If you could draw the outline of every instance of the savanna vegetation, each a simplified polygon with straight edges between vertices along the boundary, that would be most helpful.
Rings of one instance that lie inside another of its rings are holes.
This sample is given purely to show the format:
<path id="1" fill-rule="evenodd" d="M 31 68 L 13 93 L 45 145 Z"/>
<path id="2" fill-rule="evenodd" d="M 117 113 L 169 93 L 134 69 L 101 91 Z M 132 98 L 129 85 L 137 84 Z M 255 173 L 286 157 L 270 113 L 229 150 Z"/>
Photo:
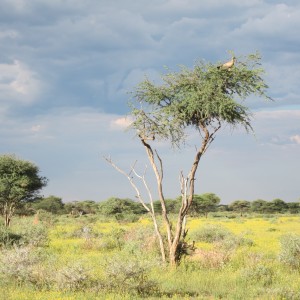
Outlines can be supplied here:
<path id="1" fill-rule="evenodd" d="M 205 217 L 189 217 L 187 241 L 193 243 L 193 248 L 187 249 L 182 255 L 181 263 L 175 268 L 171 268 L 167 265 L 162 265 L 159 247 L 149 215 L 143 214 L 134 222 L 98 213 L 94 214 L 76 215 L 69 214 L 57 215 L 41 210 L 39 215 L 21 217 L 16 215 L 10 227 L 0 226 L 0 292 L 3 299 L 19 300 L 50 299 L 139 299 L 143 298 L 154 299 L 299 299 L 300 295 L 300 220 L 299 215 L 281 214 L 262 214 L 250 213 L 241 217 L 239 213 L 231 212 L 214 212 Z M 171 216 L 171 222 L 177 219 Z M 164 220 L 158 219 L 159 225 Z"/>
<path id="2" fill-rule="evenodd" d="M 237 60 L 233 56 L 231 61 L 223 65 L 199 62 L 192 70 L 184 67 L 178 72 L 171 72 L 163 76 L 161 85 L 157 85 L 147 79 L 139 84 L 133 94 L 134 100 L 131 104 L 132 127 L 140 140 L 155 175 L 158 200 L 152 194 L 145 175 L 137 172 L 136 161 L 126 173 L 109 157 L 105 158 L 115 169 L 125 176 L 136 193 L 136 200 L 112 198 L 99 202 L 90 200 L 65 203 L 57 196 L 41 197 L 38 192 L 47 184 L 47 179 L 39 175 L 39 169 L 33 163 L 21 160 L 12 155 L 0 156 L 0 210 L 2 214 L 0 224 L 0 294 L 3 299 L 19 300 L 50 299 L 207 299 L 300 299 L 300 223 L 298 202 L 287 203 L 279 198 L 269 202 L 261 199 L 252 201 L 236 200 L 229 204 L 221 204 L 221 200 L 215 193 L 195 194 L 196 175 L 200 161 L 221 128 L 241 126 L 251 132 L 251 111 L 240 102 L 253 95 L 269 99 L 266 93 L 268 87 L 261 76 L 263 72 L 258 53 Z M 164 173 L 164 162 L 154 144 L 156 140 L 169 142 L 174 148 L 183 146 L 192 129 L 197 136 L 198 144 L 188 175 L 180 173 L 179 198 L 166 199 L 163 181 Z M 144 187 L 147 197 L 141 192 L 137 181 Z"/>

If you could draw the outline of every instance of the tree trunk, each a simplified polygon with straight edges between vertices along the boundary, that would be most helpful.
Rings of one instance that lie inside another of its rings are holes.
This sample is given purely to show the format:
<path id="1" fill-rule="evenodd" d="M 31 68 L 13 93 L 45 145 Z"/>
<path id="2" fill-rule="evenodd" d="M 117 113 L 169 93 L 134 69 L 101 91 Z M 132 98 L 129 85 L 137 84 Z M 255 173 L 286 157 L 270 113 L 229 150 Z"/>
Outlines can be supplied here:
<path id="1" fill-rule="evenodd" d="M 6 213 L 5 216 L 5 227 L 9 227 L 10 225 L 11 219 L 9 215 L 9 214 Z"/>
<path id="2" fill-rule="evenodd" d="M 155 154 L 151 147 L 141 135 L 140 137 L 141 141 L 145 148 L 148 157 L 156 177 L 158 192 L 162 208 L 162 216 L 165 222 L 167 234 L 169 251 L 169 262 L 171 266 L 177 266 L 180 261 L 181 257 L 180 249 L 179 248 L 182 237 L 183 230 L 183 226 L 185 226 L 185 219 L 192 202 L 194 194 L 195 175 L 201 158 L 204 153 L 212 140 L 213 135 L 220 127 L 216 128 L 211 135 L 208 130 L 204 124 L 199 124 L 199 127 L 204 131 L 204 137 L 200 148 L 197 152 L 191 169 L 187 179 L 185 179 L 181 172 L 181 182 L 182 204 L 178 214 L 178 217 L 175 231 L 173 234 L 171 223 L 169 219 L 168 213 L 166 209 L 165 201 L 163 193 L 163 187 L 162 183 L 163 179 L 163 170 L 162 161 L 160 157 L 155 150 Z M 158 167 L 155 161 L 155 155 L 159 162 Z"/>

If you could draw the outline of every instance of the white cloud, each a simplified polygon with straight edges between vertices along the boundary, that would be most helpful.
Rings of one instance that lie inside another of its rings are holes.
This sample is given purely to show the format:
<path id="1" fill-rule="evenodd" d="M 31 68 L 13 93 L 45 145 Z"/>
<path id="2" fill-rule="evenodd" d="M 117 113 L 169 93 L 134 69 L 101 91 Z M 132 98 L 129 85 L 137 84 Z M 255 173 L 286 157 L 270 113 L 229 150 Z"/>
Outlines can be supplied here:
<path id="1" fill-rule="evenodd" d="M 282 146 L 290 146 L 294 143 L 298 141 L 297 137 L 300 136 L 294 133 L 300 131 L 300 110 L 282 109 L 283 110 L 264 111 L 256 112 L 254 115 L 254 122 L 253 122 L 256 135 L 262 144 L 270 144 Z"/>
<path id="2" fill-rule="evenodd" d="M 256 119 L 261 119 L 259 120 L 268 119 L 281 119 L 300 118 L 300 110 L 282 110 L 278 109 L 280 110 L 267 110 L 256 112 L 254 115 Z"/>
<path id="3" fill-rule="evenodd" d="M 31 127 L 31 131 L 34 132 L 39 132 L 41 129 L 41 125 L 34 125 Z"/>
<path id="4" fill-rule="evenodd" d="M 10 102 L 16 101 L 25 104 L 29 104 L 35 101 L 40 91 L 41 87 L 41 83 L 37 77 L 37 74 L 24 64 L 17 60 L 16 60 L 11 64 L 0 64 L 0 101 L 5 103 Z"/>
<path id="5" fill-rule="evenodd" d="M 1 31 L 0 32 L 0 39 L 2 39 L 9 38 L 14 39 L 19 36 L 18 32 L 14 30 L 3 30 Z"/>
<path id="6" fill-rule="evenodd" d="M 111 121 L 111 128 L 114 129 L 126 129 L 132 122 L 131 118 L 129 117 L 120 117 L 122 118 L 118 118 Z"/>
<path id="7" fill-rule="evenodd" d="M 300 135 L 294 135 L 290 137 L 290 140 L 295 143 L 298 144 L 300 144 Z"/>

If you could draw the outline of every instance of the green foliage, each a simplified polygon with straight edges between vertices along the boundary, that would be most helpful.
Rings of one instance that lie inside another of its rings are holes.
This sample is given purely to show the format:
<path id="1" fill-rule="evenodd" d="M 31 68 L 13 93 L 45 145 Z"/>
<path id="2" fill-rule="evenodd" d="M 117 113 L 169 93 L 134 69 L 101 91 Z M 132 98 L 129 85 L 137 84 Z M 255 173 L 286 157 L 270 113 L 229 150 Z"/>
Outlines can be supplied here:
<path id="1" fill-rule="evenodd" d="M 268 203 L 268 212 L 275 213 L 284 213 L 286 211 L 288 206 L 287 205 L 283 200 L 279 199 L 274 199 L 274 200 Z"/>
<path id="2" fill-rule="evenodd" d="M 224 227 L 218 225 L 208 224 L 203 227 L 196 230 L 191 233 L 191 239 L 195 240 L 196 241 L 208 242 L 210 243 L 215 242 L 219 242 L 233 235 L 231 231 L 230 231 Z"/>
<path id="3" fill-rule="evenodd" d="M 115 228 L 108 233 L 103 235 L 100 239 L 99 248 L 102 250 L 112 250 L 116 249 L 121 250 L 125 243 L 124 237 L 125 233 L 125 232 L 123 229 L 119 228 Z"/>
<path id="4" fill-rule="evenodd" d="M 19 244 L 22 238 L 22 236 L 18 234 L 13 233 L 10 228 L 6 227 L 0 225 L 0 249 L 3 248 L 8 248 L 14 245 L 15 245 Z"/>
<path id="5" fill-rule="evenodd" d="M 175 214 L 178 213 L 181 204 L 180 201 L 182 199 L 174 199 L 176 200 L 170 199 L 165 199 L 165 204 L 167 212 L 171 214 Z M 162 212 L 162 208 L 160 200 L 157 200 L 153 202 L 155 212 L 157 213 L 161 213 Z"/>
<path id="6" fill-rule="evenodd" d="M 289 202 L 291 203 L 287 203 L 287 207 L 288 211 L 292 214 L 296 214 L 300 212 L 300 203 L 296 202 Z"/>
<path id="7" fill-rule="evenodd" d="M 78 264 L 72 264 L 65 267 L 57 271 L 56 278 L 55 277 L 56 284 L 60 290 L 69 291 L 73 291 L 84 290 L 90 282 L 90 276 L 87 269 L 81 264 L 76 263 Z"/>
<path id="8" fill-rule="evenodd" d="M 233 202 L 229 205 L 229 208 L 234 211 L 239 212 L 242 217 L 245 212 L 249 211 L 251 205 L 249 201 L 241 200 L 237 200 Z"/>
<path id="9" fill-rule="evenodd" d="M 250 114 L 248 108 L 237 102 L 236 99 L 243 100 L 253 94 L 258 96 L 268 98 L 265 92 L 268 87 L 265 83 L 261 76 L 264 72 L 260 65 L 260 56 L 256 54 L 245 57 L 238 58 L 238 62 L 229 70 L 224 70 L 220 68 L 215 64 L 200 62 L 192 69 L 182 66 L 179 72 L 170 72 L 162 76 L 162 85 L 156 85 L 147 79 L 140 83 L 133 94 L 137 104 L 132 103 L 132 113 L 134 120 L 132 127 L 138 131 L 138 134 L 146 138 L 154 137 L 159 139 L 170 140 L 172 144 L 178 146 L 185 137 L 184 130 L 187 126 L 193 126 L 197 128 L 200 126 L 217 126 L 224 123 L 232 126 L 241 125 L 247 130 L 251 130 L 250 119 Z"/>
<path id="10" fill-rule="evenodd" d="M 268 209 L 268 202 L 264 200 L 260 199 L 258 199 L 256 200 L 251 202 L 251 211 L 261 213 L 265 213 Z"/>
<path id="11" fill-rule="evenodd" d="M 105 280 L 105 288 L 116 293 L 125 294 L 127 293 L 140 295 L 144 296 L 148 295 L 152 295 L 156 293 L 158 289 L 157 283 L 149 278 L 149 266 L 136 259 L 128 259 L 128 257 L 123 257 L 117 256 L 108 260 L 104 266 L 106 279 Z"/>
<path id="12" fill-rule="evenodd" d="M 64 213 L 64 205 L 61 198 L 51 195 L 51 196 L 44 198 L 42 198 L 32 204 L 32 206 L 36 211 L 41 209 L 45 211 L 49 212 L 53 214 L 59 214 Z"/>
<path id="13" fill-rule="evenodd" d="M 39 168 L 31 162 L 18 159 L 12 155 L 2 155 L 0 158 L 0 210 L 5 219 L 5 225 L 9 226 L 11 218 L 16 208 L 26 202 L 31 201 L 36 197 L 41 188 L 45 186 L 47 182 L 46 178 L 39 175 Z"/>
<path id="14" fill-rule="evenodd" d="M 22 245 L 29 245 L 39 247 L 43 247 L 47 246 L 49 241 L 48 234 L 48 229 L 46 225 L 40 223 L 38 224 L 32 224 L 31 226 L 27 226 L 21 229 L 18 233 L 21 237 L 21 241 Z"/>
<path id="15" fill-rule="evenodd" d="M 118 220 L 123 220 L 127 218 L 132 220 L 133 215 L 140 215 L 146 213 L 146 211 L 142 206 L 141 204 L 129 199 L 109 198 L 108 200 L 104 201 L 99 204 L 99 212 L 104 215 L 109 216 L 113 216 Z"/>
<path id="16" fill-rule="evenodd" d="M 264 285 L 262 286 L 267 286 L 271 285 L 274 280 L 275 276 L 274 270 L 271 268 L 267 266 L 258 264 L 259 265 L 250 266 L 241 271 L 241 276 L 245 281 L 255 283 L 259 283 Z"/>
<path id="17" fill-rule="evenodd" d="M 192 204 L 190 208 L 189 213 L 193 215 L 205 214 L 206 218 L 208 214 L 208 213 L 216 210 L 218 204 L 220 203 L 221 199 L 213 193 L 204 193 L 206 194 L 198 195 L 194 195 Z"/>
<path id="18" fill-rule="evenodd" d="M 64 208 L 66 212 L 71 214 L 75 216 L 79 216 L 87 214 L 96 214 L 98 210 L 98 204 L 94 201 L 90 200 L 87 200 L 83 201 L 75 201 L 64 204 Z"/>
<path id="19" fill-rule="evenodd" d="M 281 250 L 279 256 L 280 261 L 294 269 L 300 270 L 300 235 L 292 234 L 288 234 L 290 235 L 283 235 L 280 241 L 281 245 Z"/>
<path id="20" fill-rule="evenodd" d="M 2 251 L 2 254 L 0 258 L 0 271 L 1 275 L 8 279 L 13 280 L 20 283 L 23 282 L 34 282 L 34 273 L 35 265 L 40 261 L 38 256 L 34 253 L 30 247 L 26 246 L 27 247 L 15 247 L 12 249 Z"/>

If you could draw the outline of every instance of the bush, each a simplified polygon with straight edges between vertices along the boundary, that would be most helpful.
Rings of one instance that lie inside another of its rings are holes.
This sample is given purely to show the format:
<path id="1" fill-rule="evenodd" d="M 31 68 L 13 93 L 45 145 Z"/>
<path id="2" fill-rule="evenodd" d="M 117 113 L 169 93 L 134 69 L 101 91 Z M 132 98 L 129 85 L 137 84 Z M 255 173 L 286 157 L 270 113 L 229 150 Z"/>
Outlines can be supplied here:
<path id="1" fill-rule="evenodd" d="M 117 229 L 114 229 L 108 233 L 101 237 L 100 241 L 98 244 L 100 249 L 105 250 L 111 250 L 116 249 L 121 250 L 125 243 L 124 237 L 125 233 L 125 230 L 119 228 L 115 228 Z"/>
<path id="2" fill-rule="evenodd" d="M 125 257 L 116 256 L 107 261 L 104 267 L 105 271 L 105 288 L 112 292 L 124 294 L 128 293 L 142 295 L 152 295 L 158 291 L 158 287 L 157 283 L 149 279 L 149 267 L 143 264 L 137 260 L 130 260 Z"/>
<path id="3" fill-rule="evenodd" d="M 215 225 L 209 224 L 191 233 L 191 239 L 198 241 L 207 242 L 211 243 L 214 242 L 218 242 L 233 236 L 233 233 L 227 229 L 219 225 Z"/>
<path id="4" fill-rule="evenodd" d="M 222 251 L 217 249 L 209 250 L 197 249 L 199 250 L 196 250 L 193 256 L 193 259 L 199 261 L 201 267 L 211 269 L 219 269 L 224 267 L 226 263 L 230 262 L 231 254 L 228 252 Z"/>
<path id="5" fill-rule="evenodd" d="M 292 234 L 288 234 L 290 235 L 285 235 L 281 237 L 281 242 L 280 240 L 281 246 L 281 251 L 279 255 L 279 259 L 280 261 L 294 269 L 300 269 L 300 235 Z"/>
<path id="6" fill-rule="evenodd" d="M 3 226 L 0 226 L 0 248 L 8 248 L 14 245 L 18 245 L 20 243 L 22 236 L 18 234 L 12 233 L 10 229 Z"/>
<path id="7" fill-rule="evenodd" d="M 0 267 L 0 272 L 5 279 L 10 279 L 16 281 L 20 283 L 25 282 L 36 282 L 34 274 L 35 267 L 39 260 L 38 256 L 32 251 L 32 248 L 27 246 L 28 247 L 15 247 L 10 250 L 4 250 L 0 259 L 1 262 Z"/>
<path id="8" fill-rule="evenodd" d="M 36 224 L 34 225 L 29 225 L 25 227 L 19 232 L 22 238 L 21 239 L 22 244 L 27 245 L 31 245 L 39 247 L 47 246 L 49 241 L 48 236 L 48 228 L 43 224 Z"/>
<path id="9" fill-rule="evenodd" d="M 217 242 L 219 248 L 220 248 L 227 251 L 231 251 L 241 246 L 246 246 L 250 247 L 254 245 L 254 244 L 253 240 L 249 239 L 242 235 L 242 234 L 237 236 L 233 234 L 226 236 L 227 237 L 222 240 L 223 241 Z"/>
<path id="10" fill-rule="evenodd" d="M 90 281 L 90 278 L 87 269 L 82 266 L 83 265 L 78 264 L 74 264 L 66 267 L 62 269 L 57 272 L 56 281 L 57 286 L 60 290 L 64 290 L 75 291 L 83 289 L 87 286 Z"/>
<path id="11" fill-rule="evenodd" d="M 127 249 L 132 248 L 132 250 L 147 252 L 155 252 L 160 253 L 159 246 L 157 242 L 157 238 L 152 225 L 148 226 L 136 227 L 126 231 L 124 238 L 125 242 L 125 246 Z"/>
<path id="12" fill-rule="evenodd" d="M 287 287 L 282 287 L 284 288 L 272 288 L 269 290 L 268 291 L 269 296 L 270 294 L 270 299 L 282 299 L 295 300 L 299 300 L 300 298 L 300 290 L 296 291 Z"/>
<path id="13" fill-rule="evenodd" d="M 271 285 L 274 279 L 274 271 L 269 267 L 262 265 L 257 265 L 250 267 L 243 270 L 242 269 L 241 276 L 243 280 L 248 281 L 255 283 L 256 282 L 262 283 L 264 287 L 265 286 Z"/>

